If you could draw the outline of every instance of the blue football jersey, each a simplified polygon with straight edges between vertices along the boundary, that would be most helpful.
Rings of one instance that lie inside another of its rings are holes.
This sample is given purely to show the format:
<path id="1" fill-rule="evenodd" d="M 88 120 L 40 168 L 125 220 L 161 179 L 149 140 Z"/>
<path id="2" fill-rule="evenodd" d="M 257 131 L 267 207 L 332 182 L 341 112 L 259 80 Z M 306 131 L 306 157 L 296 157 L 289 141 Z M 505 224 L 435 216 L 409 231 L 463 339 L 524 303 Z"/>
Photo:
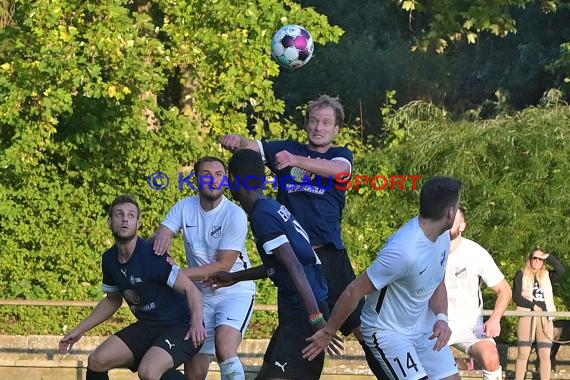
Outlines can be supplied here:
<path id="1" fill-rule="evenodd" d="M 344 185 L 336 187 L 339 183 L 332 177 L 323 177 L 296 167 L 288 167 L 277 171 L 275 157 L 276 153 L 285 150 L 292 154 L 317 159 L 338 160 L 347 162 L 352 169 L 353 155 L 347 147 L 332 147 L 324 153 L 315 152 L 309 149 L 307 145 L 295 141 L 285 140 L 279 141 L 262 141 L 260 145 L 261 153 L 267 167 L 276 175 L 278 191 L 277 200 L 288 208 L 307 232 L 312 245 L 334 244 L 337 249 L 345 249 L 341 234 L 341 219 L 346 200 L 346 190 L 342 189 Z"/>
<path id="2" fill-rule="evenodd" d="M 190 323 L 190 313 L 186 297 L 172 288 L 180 269 L 169 255 L 158 256 L 154 253 L 152 242 L 138 237 L 135 249 L 129 261 L 123 264 L 118 261 L 116 245 L 104 253 L 102 258 L 103 288 L 104 292 L 120 292 L 135 316 L 138 320 L 150 326 L 162 327 L 178 325 L 184 323 Z"/>
<path id="3" fill-rule="evenodd" d="M 273 254 L 274 249 L 288 242 L 291 246 L 297 258 L 302 265 L 317 302 L 326 301 L 328 294 L 327 285 L 320 268 L 320 262 L 309 242 L 307 234 L 286 207 L 272 199 L 260 199 L 255 203 L 254 208 L 250 216 L 251 229 L 255 239 L 263 263 L 266 268 L 271 279 L 278 288 L 279 303 L 281 307 L 296 309 L 302 308 L 304 304 L 286 267 L 281 264 Z"/>

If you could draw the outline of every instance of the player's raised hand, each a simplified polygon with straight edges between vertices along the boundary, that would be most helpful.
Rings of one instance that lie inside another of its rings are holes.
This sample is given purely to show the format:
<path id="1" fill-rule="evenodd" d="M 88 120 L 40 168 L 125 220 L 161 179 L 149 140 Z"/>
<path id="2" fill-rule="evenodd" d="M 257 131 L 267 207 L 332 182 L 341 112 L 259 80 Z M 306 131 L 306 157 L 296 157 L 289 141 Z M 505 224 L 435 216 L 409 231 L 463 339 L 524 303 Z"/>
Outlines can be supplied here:
<path id="1" fill-rule="evenodd" d="M 166 253 L 170 252 L 172 245 L 173 240 L 171 234 L 163 232 L 158 232 L 154 237 L 153 249 L 156 254 L 160 256 L 164 255 Z"/>
<path id="2" fill-rule="evenodd" d="M 434 334 L 429 338 L 431 340 L 436 339 L 436 342 L 433 348 L 434 351 L 438 351 L 447 345 L 452 332 L 448 325 L 447 321 L 441 320 L 437 320 L 433 326 L 433 330 Z"/>
<path id="3" fill-rule="evenodd" d="M 223 271 L 219 271 L 214 273 L 207 275 L 205 279 L 202 281 L 202 285 L 206 286 L 213 290 L 223 287 L 233 286 L 236 282 L 233 277 L 232 273 Z"/>
<path id="4" fill-rule="evenodd" d="M 58 350 L 60 354 L 65 354 L 69 352 L 72 348 L 75 343 L 80 340 L 83 335 L 78 333 L 73 330 L 72 331 L 65 335 L 59 342 L 59 348 Z"/>
<path id="5" fill-rule="evenodd" d="M 228 134 L 224 136 L 219 140 L 222 146 L 222 147 L 233 152 L 234 151 L 240 149 L 242 141 L 242 136 L 235 134 Z"/>

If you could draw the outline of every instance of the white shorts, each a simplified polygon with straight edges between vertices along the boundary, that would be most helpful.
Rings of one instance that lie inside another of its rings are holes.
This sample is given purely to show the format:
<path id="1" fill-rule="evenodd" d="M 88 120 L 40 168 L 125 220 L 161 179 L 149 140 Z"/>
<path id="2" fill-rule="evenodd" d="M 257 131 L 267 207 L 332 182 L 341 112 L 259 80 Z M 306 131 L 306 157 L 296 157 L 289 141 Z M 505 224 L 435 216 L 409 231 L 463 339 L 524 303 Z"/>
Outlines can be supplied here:
<path id="1" fill-rule="evenodd" d="M 482 315 L 475 323 L 474 325 L 470 327 L 454 326 L 454 324 L 451 320 L 449 325 L 452 331 L 452 334 L 448 343 L 448 345 L 452 346 L 468 355 L 470 347 L 474 344 L 484 340 L 495 343 L 494 339 L 486 337 Z"/>
<path id="2" fill-rule="evenodd" d="M 458 369 L 450 347 L 446 346 L 439 351 L 434 351 L 433 347 L 436 341 L 428 339 L 432 334 L 427 334 L 412 336 L 375 331 L 371 334 L 364 334 L 365 344 L 369 347 L 380 367 L 383 371 L 387 379 L 398 380 L 396 379 L 415 380 L 424 378 L 435 379 L 442 379 L 458 373 Z"/>
<path id="3" fill-rule="evenodd" d="M 211 355 L 215 355 L 215 328 L 221 325 L 227 325 L 241 332 L 243 338 L 252 316 L 255 297 L 255 293 L 240 292 L 238 293 L 230 293 L 226 292 L 222 294 L 205 295 L 203 299 L 203 306 L 204 322 L 207 334 L 207 337 L 199 353 Z"/>

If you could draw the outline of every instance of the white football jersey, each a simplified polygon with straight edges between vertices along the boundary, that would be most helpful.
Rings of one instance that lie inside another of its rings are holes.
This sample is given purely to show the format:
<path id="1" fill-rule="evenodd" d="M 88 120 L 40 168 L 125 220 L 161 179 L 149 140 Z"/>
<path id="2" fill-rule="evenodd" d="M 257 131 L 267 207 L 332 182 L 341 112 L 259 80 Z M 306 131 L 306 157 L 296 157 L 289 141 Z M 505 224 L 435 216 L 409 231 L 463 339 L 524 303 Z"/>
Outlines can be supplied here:
<path id="1" fill-rule="evenodd" d="M 248 222 L 246 214 L 243 209 L 223 196 L 219 206 L 206 212 L 200 205 L 199 196 L 192 196 L 181 200 L 172 207 L 162 224 L 175 233 L 183 232 L 187 262 L 190 267 L 201 266 L 217 262 L 217 250 L 233 250 L 241 252 L 230 271 L 232 272 L 252 268 L 245 246 Z M 217 294 L 232 289 L 239 289 L 256 292 L 253 281 L 242 281 L 231 287 L 215 290 Z M 204 293 L 213 292 L 207 288 L 201 288 Z"/>
<path id="2" fill-rule="evenodd" d="M 382 330 L 405 335 L 413 335 L 430 332 L 435 321 L 435 317 L 429 309 L 429 301 L 435 290 L 444 279 L 446 263 L 450 248 L 450 238 L 448 230 L 441 234 L 434 243 L 426 237 L 416 216 L 391 236 L 367 271 L 368 276 L 377 290 L 371 294 L 367 296 L 361 318 L 363 332 L 378 330 Z"/>
<path id="3" fill-rule="evenodd" d="M 445 279 L 448 297 L 448 315 L 450 328 L 454 331 L 475 326 L 482 315 L 483 303 L 480 285 L 481 279 L 489 288 L 497 285 L 504 279 L 504 275 L 498 267 L 488 251 L 475 242 L 462 237 L 459 245 L 456 250 L 451 253 L 448 260 Z"/>

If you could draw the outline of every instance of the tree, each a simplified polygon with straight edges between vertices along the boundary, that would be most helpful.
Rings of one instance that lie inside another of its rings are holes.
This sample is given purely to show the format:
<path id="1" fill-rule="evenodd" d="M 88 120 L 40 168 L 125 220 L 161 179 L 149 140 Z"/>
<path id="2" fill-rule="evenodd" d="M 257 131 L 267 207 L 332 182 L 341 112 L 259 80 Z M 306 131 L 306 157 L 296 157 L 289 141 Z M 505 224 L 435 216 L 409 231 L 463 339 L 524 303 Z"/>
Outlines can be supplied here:
<path id="1" fill-rule="evenodd" d="M 15 0 L 2 3 L 4 9 L 12 9 L 10 21 L 2 25 L 0 36 L 0 162 L 3 180 L 0 186 L 0 221 L 2 254 L 17 258 L 0 268 L 0 288 L 7 297 L 85 299 L 100 295 L 99 283 L 98 262 L 100 253 L 110 243 L 106 220 L 106 207 L 118 193 L 130 192 L 136 195 L 145 211 L 142 234 L 150 234 L 173 202 L 181 196 L 176 180 L 178 173 L 188 169 L 197 157 L 209 153 L 221 154 L 216 138 L 230 131 L 246 133 L 246 104 L 253 104 L 259 120 L 254 126 L 257 134 L 263 133 L 264 122 L 271 124 L 271 133 L 280 134 L 285 130 L 278 122 L 284 102 L 274 96 L 272 85 L 279 68 L 269 55 L 271 35 L 284 23 L 295 20 L 315 29 L 314 38 L 321 43 L 337 41 L 342 31 L 330 25 L 325 17 L 292 1 L 262 0 L 255 1 L 215 0 L 148 1 L 106 0 L 91 2 L 68 0 Z M 154 171 L 169 173 L 172 185 L 165 191 L 154 191 L 147 185 L 147 177 Z"/>

